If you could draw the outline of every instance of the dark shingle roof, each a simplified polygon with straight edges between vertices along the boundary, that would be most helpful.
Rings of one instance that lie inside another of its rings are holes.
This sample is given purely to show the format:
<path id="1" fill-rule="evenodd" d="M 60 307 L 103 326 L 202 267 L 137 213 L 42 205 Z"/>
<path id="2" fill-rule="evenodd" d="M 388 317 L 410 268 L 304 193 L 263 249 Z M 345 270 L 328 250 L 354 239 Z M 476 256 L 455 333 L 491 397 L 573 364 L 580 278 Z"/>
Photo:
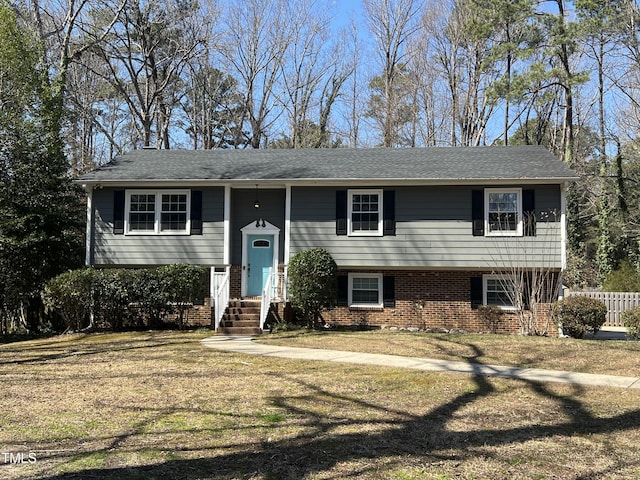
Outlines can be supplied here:
<path id="1" fill-rule="evenodd" d="M 490 180 L 540 180 L 557 182 L 577 178 L 575 173 L 542 146 L 492 147 L 458 147 L 395 149 L 380 148 L 360 149 L 302 149 L 236 150 L 137 150 L 119 157 L 108 164 L 80 177 L 78 181 L 82 183 L 116 183 L 226 181 L 267 181 L 304 180 L 326 182 L 330 181 L 373 180 L 416 181 L 452 183 L 459 181 Z"/>

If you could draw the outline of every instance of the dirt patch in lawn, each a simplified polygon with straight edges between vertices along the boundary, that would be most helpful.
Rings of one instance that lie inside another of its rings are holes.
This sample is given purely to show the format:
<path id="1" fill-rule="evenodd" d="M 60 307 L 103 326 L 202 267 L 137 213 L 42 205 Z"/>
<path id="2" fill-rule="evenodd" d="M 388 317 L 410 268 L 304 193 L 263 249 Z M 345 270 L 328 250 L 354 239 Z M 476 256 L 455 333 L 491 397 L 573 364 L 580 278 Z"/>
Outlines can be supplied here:
<path id="1" fill-rule="evenodd" d="M 199 345 L 208 332 L 149 332 L 145 333 L 67 336 L 0 346 L 1 409 L 0 451 L 14 454 L 5 462 L 0 454 L 0 478 L 113 479 L 321 479 L 360 478 L 364 479 L 601 478 L 631 479 L 640 477 L 640 393 L 630 390 L 537 384 L 528 382 L 386 368 L 297 361 L 218 352 Z M 25 462 L 17 463 L 18 454 L 25 454 Z"/>

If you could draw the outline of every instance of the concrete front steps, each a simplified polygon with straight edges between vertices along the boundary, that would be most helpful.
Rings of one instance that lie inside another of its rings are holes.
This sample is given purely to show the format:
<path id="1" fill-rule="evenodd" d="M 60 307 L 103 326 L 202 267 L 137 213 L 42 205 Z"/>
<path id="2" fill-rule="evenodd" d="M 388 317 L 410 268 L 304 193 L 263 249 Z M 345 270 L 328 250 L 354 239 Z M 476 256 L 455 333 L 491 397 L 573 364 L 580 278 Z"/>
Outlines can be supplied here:
<path id="1" fill-rule="evenodd" d="M 260 324 L 261 299 L 234 299 L 229 301 L 229 304 L 223 316 L 216 333 L 222 335 L 256 335 L 261 333 Z"/>

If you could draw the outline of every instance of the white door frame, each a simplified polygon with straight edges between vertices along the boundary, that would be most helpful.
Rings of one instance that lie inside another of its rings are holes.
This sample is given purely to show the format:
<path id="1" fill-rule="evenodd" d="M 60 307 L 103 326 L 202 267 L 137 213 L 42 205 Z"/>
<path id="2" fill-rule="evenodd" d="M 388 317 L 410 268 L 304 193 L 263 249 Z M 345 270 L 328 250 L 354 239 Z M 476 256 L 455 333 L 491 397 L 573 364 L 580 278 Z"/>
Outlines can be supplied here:
<path id="1" fill-rule="evenodd" d="M 248 235 L 273 235 L 273 255 L 272 268 L 275 273 L 278 267 L 279 243 L 279 239 L 280 229 L 269 222 L 259 219 L 241 228 L 242 236 L 242 264 L 241 287 L 241 297 L 247 296 L 248 273 Z"/>

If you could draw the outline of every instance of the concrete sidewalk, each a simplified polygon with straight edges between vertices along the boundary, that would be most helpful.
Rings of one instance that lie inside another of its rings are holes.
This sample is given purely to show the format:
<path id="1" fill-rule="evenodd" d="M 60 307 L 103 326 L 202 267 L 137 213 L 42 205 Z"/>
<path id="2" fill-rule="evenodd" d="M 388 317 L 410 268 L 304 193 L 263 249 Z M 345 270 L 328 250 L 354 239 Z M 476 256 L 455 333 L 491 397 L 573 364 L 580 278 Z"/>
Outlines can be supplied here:
<path id="1" fill-rule="evenodd" d="M 539 382 L 555 382 L 585 385 L 640 389 L 640 377 L 632 377 L 579 373 L 563 371 L 509 367 L 452 361 L 425 359 L 424 358 L 318 349 L 279 346 L 256 343 L 251 340 L 255 337 L 216 336 L 201 340 L 203 345 L 215 349 L 229 352 L 294 359 L 323 361 L 392 367 L 431 371 L 463 373 L 477 375 L 509 378 Z"/>

